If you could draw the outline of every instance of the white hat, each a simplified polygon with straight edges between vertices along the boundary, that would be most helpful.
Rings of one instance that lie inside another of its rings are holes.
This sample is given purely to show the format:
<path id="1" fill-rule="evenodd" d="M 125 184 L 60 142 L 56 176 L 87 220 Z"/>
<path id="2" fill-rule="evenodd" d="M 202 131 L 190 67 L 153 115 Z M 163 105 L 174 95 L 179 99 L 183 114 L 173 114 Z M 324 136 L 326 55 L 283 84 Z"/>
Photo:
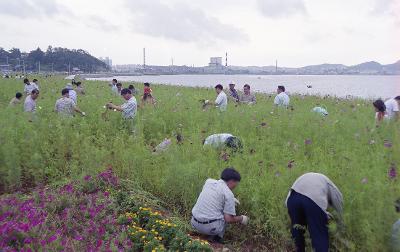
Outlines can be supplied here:
<path id="1" fill-rule="evenodd" d="M 68 83 L 65 88 L 71 90 L 73 89 L 73 87 L 71 83 Z"/>
<path id="2" fill-rule="evenodd" d="M 235 83 L 236 82 L 232 81 L 228 84 L 231 85 L 235 85 Z"/>

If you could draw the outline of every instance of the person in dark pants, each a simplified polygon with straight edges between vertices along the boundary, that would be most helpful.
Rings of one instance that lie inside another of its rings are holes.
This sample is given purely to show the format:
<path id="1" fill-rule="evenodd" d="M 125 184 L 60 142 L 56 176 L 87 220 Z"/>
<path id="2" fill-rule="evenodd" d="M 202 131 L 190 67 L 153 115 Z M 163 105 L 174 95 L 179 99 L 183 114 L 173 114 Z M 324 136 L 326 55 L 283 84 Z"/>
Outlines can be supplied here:
<path id="1" fill-rule="evenodd" d="M 309 231 L 314 251 L 319 252 L 327 252 L 329 248 L 328 221 L 331 215 L 327 210 L 328 206 L 330 206 L 336 210 L 341 217 L 343 204 L 343 198 L 341 193 L 334 183 L 327 177 L 325 175 L 317 173 L 306 173 L 298 178 L 292 186 L 287 198 L 286 203 L 291 221 L 291 231 L 296 247 L 296 252 L 301 252 L 305 251 L 305 242 L 304 235 L 307 226 Z"/>

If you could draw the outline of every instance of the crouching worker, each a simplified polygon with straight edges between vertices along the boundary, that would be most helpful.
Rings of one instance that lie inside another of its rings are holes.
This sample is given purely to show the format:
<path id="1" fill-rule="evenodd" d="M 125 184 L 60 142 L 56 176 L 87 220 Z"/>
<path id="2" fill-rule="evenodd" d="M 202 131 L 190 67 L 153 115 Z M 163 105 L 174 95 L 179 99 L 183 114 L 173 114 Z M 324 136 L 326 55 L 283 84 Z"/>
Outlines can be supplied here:
<path id="1" fill-rule="evenodd" d="M 241 179 L 240 175 L 234 168 L 227 168 L 221 173 L 221 180 L 207 179 L 199 196 L 195 205 L 192 210 L 192 215 L 191 224 L 194 229 L 201 234 L 208 235 L 210 241 L 222 243 L 226 227 L 227 224 L 236 223 L 247 225 L 249 221 L 249 219 L 246 215 L 236 216 L 235 204 L 239 202 L 234 196 L 232 190 L 237 186 Z"/>
<path id="2" fill-rule="evenodd" d="M 305 251 L 305 238 L 304 240 L 305 227 L 309 227 L 308 228 L 312 242 L 313 251 L 320 252 L 327 252 L 329 249 L 328 220 L 332 215 L 327 210 L 328 206 L 330 206 L 338 212 L 340 219 L 338 224 L 341 225 L 341 218 L 343 202 L 342 194 L 332 181 L 329 178 L 322 174 L 316 173 L 306 173 L 297 179 L 292 186 L 287 198 L 286 203 L 291 221 L 291 228 L 292 236 L 295 242 L 297 252 L 301 252 Z"/>
<path id="3" fill-rule="evenodd" d="M 211 146 L 215 148 L 220 148 L 222 149 L 228 147 L 226 148 L 231 148 L 232 150 L 237 151 L 241 150 L 243 146 L 242 145 L 241 140 L 237 137 L 227 133 L 222 133 L 220 134 L 214 134 L 209 136 L 204 140 L 203 145 L 206 146 Z"/>

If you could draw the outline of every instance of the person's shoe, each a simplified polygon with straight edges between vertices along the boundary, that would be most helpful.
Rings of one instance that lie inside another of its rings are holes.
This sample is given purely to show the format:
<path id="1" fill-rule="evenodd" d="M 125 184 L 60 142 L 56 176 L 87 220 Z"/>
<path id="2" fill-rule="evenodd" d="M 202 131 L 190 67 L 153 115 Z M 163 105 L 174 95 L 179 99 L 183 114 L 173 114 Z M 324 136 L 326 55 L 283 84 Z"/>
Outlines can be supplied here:
<path id="1" fill-rule="evenodd" d="M 224 242 L 223 238 L 219 237 L 221 236 L 214 235 L 216 236 L 210 236 L 208 239 L 209 242 L 211 243 L 215 243 L 224 244 Z"/>

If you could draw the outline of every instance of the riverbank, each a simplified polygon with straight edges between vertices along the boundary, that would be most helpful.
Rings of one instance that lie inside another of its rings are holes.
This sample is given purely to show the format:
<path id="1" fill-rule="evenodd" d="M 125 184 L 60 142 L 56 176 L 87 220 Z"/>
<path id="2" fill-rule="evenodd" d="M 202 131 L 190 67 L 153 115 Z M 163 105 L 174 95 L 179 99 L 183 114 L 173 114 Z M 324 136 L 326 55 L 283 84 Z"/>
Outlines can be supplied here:
<path id="1" fill-rule="evenodd" d="M 109 111 L 102 116 L 104 104 L 110 101 L 120 105 L 124 100 L 111 94 L 108 83 L 99 81 L 84 82 L 87 95 L 78 97 L 78 106 L 88 115 L 84 117 L 77 116 L 68 121 L 61 119 L 53 113 L 54 104 L 65 84 L 65 79 L 57 78 L 40 78 L 41 93 L 38 102 L 39 109 L 35 120 L 29 124 L 20 107 L 12 109 L 6 107 L 10 98 L 24 88 L 20 80 L 0 79 L 3 91 L 0 95 L 0 142 L 0 188 L 2 193 L 29 188 L 48 183 L 61 183 L 67 179 L 80 179 L 84 175 L 95 175 L 109 165 L 113 166 L 115 173 L 121 178 L 132 180 L 145 190 L 168 203 L 168 208 L 177 213 L 188 222 L 190 218 L 190 212 L 206 178 L 218 178 L 223 167 L 234 166 L 242 175 L 242 182 L 234 193 L 241 202 L 237 212 L 251 217 L 250 227 L 229 227 L 227 234 L 227 244 L 243 244 L 249 240 L 258 245 L 273 244 L 273 250 L 284 250 L 291 246 L 289 218 L 284 203 L 289 188 L 299 175 L 311 171 L 324 173 L 333 180 L 343 193 L 345 207 L 344 214 L 345 230 L 338 230 L 334 221 L 330 226 L 332 251 L 388 251 L 391 226 L 397 218 L 392 204 L 400 194 L 399 180 L 389 176 L 388 171 L 400 167 L 400 126 L 396 124 L 385 124 L 375 129 L 373 108 L 368 100 L 344 100 L 331 97 L 291 96 L 292 110 L 276 110 L 273 105 L 273 96 L 257 93 L 257 104 L 253 106 L 228 104 L 228 112 L 221 114 L 212 109 L 203 111 L 199 99 L 215 99 L 214 89 L 159 85 L 152 86 L 157 106 L 145 106 L 138 111 L 137 120 L 138 133 L 136 137 L 130 135 L 125 129 L 118 112 Z M 240 136 L 244 145 L 243 153 L 238 154 L 203 149 L 202 140 L 210 134 L 226 132 Z M 153 155 L 153 147 L 166 138 L 171 138 L 173 143 L 167 151 L 159 155 Z M 318 104 L 327 107 L 330 116 L 324 118 L 310 110 Z M 175 139 L 178 134 L 184 137 L 183 144 L 177 144 Z M 137 89 L 142 90 L 142 85 L 135 83 Z"/>

